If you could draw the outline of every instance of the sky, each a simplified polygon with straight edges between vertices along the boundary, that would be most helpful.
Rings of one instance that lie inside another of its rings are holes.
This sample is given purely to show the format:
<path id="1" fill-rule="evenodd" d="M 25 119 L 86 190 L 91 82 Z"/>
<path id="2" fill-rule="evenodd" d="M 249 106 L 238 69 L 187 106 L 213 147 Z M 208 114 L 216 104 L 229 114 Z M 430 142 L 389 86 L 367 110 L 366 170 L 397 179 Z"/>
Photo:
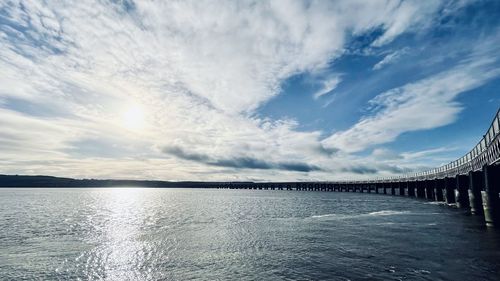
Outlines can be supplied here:
<path id="1" fill-rule="evenodd" d="M 487 130 L 500 105 L 500 1 L 391 1 L 280 1 L 118 1 L 18 1 L 0 0 L 0 174 L 52 175 L 65 177 L 216 181 L 291 181 L 365 179 L 391 176 L 425 170 L 445 164 L 468 153 Z"/>

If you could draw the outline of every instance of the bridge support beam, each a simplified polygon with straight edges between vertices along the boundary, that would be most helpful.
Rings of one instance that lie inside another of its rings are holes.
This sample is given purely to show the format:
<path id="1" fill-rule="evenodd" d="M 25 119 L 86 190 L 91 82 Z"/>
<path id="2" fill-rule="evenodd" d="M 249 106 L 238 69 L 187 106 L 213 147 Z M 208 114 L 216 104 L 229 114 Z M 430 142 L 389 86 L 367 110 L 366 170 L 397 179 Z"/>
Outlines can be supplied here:
<path id="1" fill-rule="evenodd" d="M 432 181 L 430 180 L 426 180 L 424 181 L 425 189 L 425 198 L 428 200 L 433 201 L 435 196 L 434 195 L 434 190 L 432 185 Z"/>
<path id="2" fill-rule="evenodd" d="M 485 219 L 486 225 L 491 226 L 500 227 L 500 201 L 499 197 L 500 185 L 500 166 L 486 166 L 483 168 L 485 185 L 485 190 L 481 191 L 482 197 L 483 208 Z"/>
<path id="3" fill-rule="evenodd" d="M 445 178 L 444 181 L 444 190 L 443 188 L 445 201 L 448 204 L 454 204 L 456 203 L 455 200 L 454 188 L 455 184 L 454 179 L 450 178 Z"/>
<path id="4" fill-rule="evenodd" d="M 444 184 L 442 179 L 436 179 L 434 180 L 433 181 L 434 187 L 435 201 L 441 202 L 444 201 L 443 193 L 443 189 L 442 188 Z"/>
<path id="5" fill-rule="evenodd" d="M 420 198 L 419 190 L 420 188 L 420 183 L 419 181 L 415 181 L 414 186 L 415 199 L 416 198 Z"/>
<path id="6" fill-rule="evenodd" d="M 396 192 L 395 182 L 390 182 L 389 185 L 391 189 L 391 195 L 394 195 L 392 196 L 396 195 L 395 190 Z"/>
<path id="7" fill-rule="evenodd" d="M 424 182 L 422 181 L 417 181 L 416 184 L 416 190 L 417 198 L 425 198 L 425 189 Z"/>
<path id="8" fill-rule="evenodd" d="M 481 194 L 484 184 L 484 178 L 482 172 L 478 171 L 474 172 L 472 170 L 469 174 L 469 187 L 468 191 L 470 208 L 471 210 L 471 214 L 475 215 L 484 216 L 484 211 L 483 211 Z"/>
<path id="9" fill-rule="evenodd" d="M 405 183 L 403 182 L 398 182 L 399 194 L 401 196 L 405 196 Z"/>
<path id="10" fill-rule="evenodd" d="M 457 207 L 463 209 L 468 212 L 470 213 L 470 205 L 468 193 L 469 185 L 469 180 L 467 176 L 465 175 L 457 175 L 456 178 L 456 183 L 455 198 L 457 203 Z"/>
<path id="11" fill-rule="evenodd" d="M 411 197 L 416 197 L 415 190 L 415 186 L 416 182 L 410 182 L 406 183 L 408 184 L 408 196 Z"/>

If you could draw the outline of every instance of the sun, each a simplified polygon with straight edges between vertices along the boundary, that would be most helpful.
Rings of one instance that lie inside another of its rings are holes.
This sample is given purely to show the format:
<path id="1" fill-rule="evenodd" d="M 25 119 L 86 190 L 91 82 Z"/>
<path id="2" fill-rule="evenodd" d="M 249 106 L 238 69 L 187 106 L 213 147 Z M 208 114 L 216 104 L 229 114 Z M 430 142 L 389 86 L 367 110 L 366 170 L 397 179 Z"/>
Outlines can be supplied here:
<path id="1" fill-rule="evenodd" d="M 144 111 L 141 106 L 135 104 L 130 106 L 124 110 L 122 117 L 123 126 L 128 129 L 136 131 L 144 128 L 145 124 L 145 116 Z"/>

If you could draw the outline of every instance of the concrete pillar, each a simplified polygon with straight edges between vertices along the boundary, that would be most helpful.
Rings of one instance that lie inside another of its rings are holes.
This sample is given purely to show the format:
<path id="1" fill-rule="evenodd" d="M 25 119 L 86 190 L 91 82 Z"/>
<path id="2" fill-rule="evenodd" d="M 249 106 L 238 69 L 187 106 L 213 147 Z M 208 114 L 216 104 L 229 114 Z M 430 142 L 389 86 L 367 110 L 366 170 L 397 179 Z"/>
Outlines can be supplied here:
<path id="1" fill-rule="evenodd" d="M 411 197 L 416 197 L 415 190 L 415 182 L 408 182 L 408 196 Z"/>
<path id="2" fill-rule="evenodd" d="M 394 182 L 390 182 L 389 184 L 391 191 L 391 195 L 393 195 L 394 197 L 395 193 L 395 184 Z"/>
<path id="3" fill-rule="evenodd" d="M 399 194 L 401 196 L 405 196 L 405 193 L 404 182 L 398 182 Z"/>
<path id="4" fill-rule="evenodd" d="M 485 190 L 481 192 L 482 196 L 483 208 L 485 220 L 487 226 L 491 226 L 500 227 L 500 200 L 499 196 L 500 186 L 500 166 L 486 166 L 483 168 L 485 185 Z"/>
<path id="5" fill-rule="evenodd" d="M 469 185 L 469 180 L 467 176 L 465 175 L 458 175 L 457 174 L 456 179 L 455 199 L 457 203 L 457 207 L 463 209 L 468 212 L 470 212 L 470 206 L 468 193 Z"/>
<path id="6" fill-rule="evenodd" d="M 416 181 L 416 186 L 417 192 L 416 190 L 417 198 L 425 198 L 425 191 L 424 182 L 422 181 L 418 181 L 417 183 Z"/>
<path id="7" fill-rule="evenodd" d="M 434 193 L 433 182 L 432 180 L 426 180 L 424 181 L 425 189 L 425 197 L 427 200 L 434 201 L 434 197 L 435 197 Z"/>
<path id="8" fill-rule="evenodd" d="M 382 183 L 383 189 L 383 193 L 386 194 L 387 194 L 387 183 Z"/>
<path id="9" fill-rule="evenodd" d="M 443 193 L 445 201 L 448 204 L 452 204 L 456 203 L 455 201 L 455 197 L 454 190 L 455 184 L 454 179 L 450 178 L 445 178 L 444 181 L 444 186 Z"/>
<path id="10" fill-rule="evenodd" d="M 475 215 L 484 216 L 484 211 L 483 211 L 481 194 L 484 184 L 484 179 L 482 171 L 475 171 L 474 173 L 472 170 L 469 174 L 469 189 L 468 189 L 470 209 L 471 209 L 471 214 Z"/>
<path id="11" fill-rule="evenodd" d="M 444 180 L 442 179 L 435 179 L 434 182 L 434 192 L 435 200 L 441 202 L 445 201 L 444 200 L 443 189 L 444 184 Z"/>
<path id="12" fill-rule="evenodd" d="M 417 198 L 419 198 L 419 192 L 418 194 L 419 186 L 420 182 L 419 181 L 415 181 L 413 185 L 414 192 L 414 196 Z"/>
<path id="13" fill-rule="evenodd" d="M 435 201 L 441 202 L 444 201 L 443 192 L 444 181 L 441 179 L 436 179 L 434 180 L 433 181 L 434 189 Z"/>

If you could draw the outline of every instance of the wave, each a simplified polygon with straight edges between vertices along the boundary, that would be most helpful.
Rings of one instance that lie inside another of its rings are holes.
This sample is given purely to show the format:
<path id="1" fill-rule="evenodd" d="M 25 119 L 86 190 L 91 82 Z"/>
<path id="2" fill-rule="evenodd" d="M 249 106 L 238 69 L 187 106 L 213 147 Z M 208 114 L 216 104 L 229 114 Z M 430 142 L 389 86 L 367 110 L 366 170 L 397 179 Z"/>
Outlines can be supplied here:
<path id="1" fill-rule="evenodd" d="M 317 218 L 332 217 L 338 217 L 338 214 L 326 214 L 322 215 L 314 215 L 309 218 Z"/>
<path id="2" fill-rule="evenodd" d="M 368 213 L 368 215 L 373 216 L 385 216 L 394 215 L 407 214 L 411 212 L 407 211 L 400 211 L 386 210 L 382 210 L 384 211 L 379 211 Z"/>
<path id="3" fill-rule="evenodd" d="M 430 202 L 426 202 L 423 204 L 432 205 L 446 205 L 446 203 L 444 202 L 437 201 L 434 201 Z"/>
<path id="4" fill-rule="evenodd" d="M 395 215 L 408 214 L 411 212 L 409 211 L 403 211 L 385 210 L 381 210 L 383 211 L 379 211 L 373 212 L 360 214 L 346 215 L 331 213 L 332 214 L 314 215 L 307 218 L 310 218 L 315 219 L 324 218 L 345 219 L 370 216 L 386 216 Z"/>

